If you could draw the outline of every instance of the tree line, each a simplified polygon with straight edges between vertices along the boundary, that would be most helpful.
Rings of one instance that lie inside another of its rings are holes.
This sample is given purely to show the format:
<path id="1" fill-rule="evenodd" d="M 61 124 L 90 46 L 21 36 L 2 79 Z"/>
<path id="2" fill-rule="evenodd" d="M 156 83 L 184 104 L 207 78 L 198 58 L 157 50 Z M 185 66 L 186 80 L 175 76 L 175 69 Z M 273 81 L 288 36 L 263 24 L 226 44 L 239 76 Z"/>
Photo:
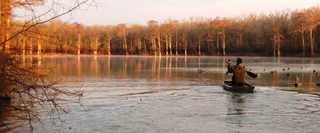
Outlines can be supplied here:
<path id="1" fill-rule="evenodd" d="M 181 55 L 185 56 L 192 55 L 242 55 L 265 56 L 317 56 L 319 52 L 320 32 L 320 7 L 317 6 L 306 9 L 289 12 L 280 12 L 268 14 L 256 15 L 250 15 L 245 17 L 231 18 L 223 18 L 219 17 L 210 19 L 198 18 L 193 18 L 184 21 L 168 20 L 160 23 L 154 20 L 149 21 L 146 25 L 129 25 L 125 24 L 111 25 L 106 26 L 102 25 L 87 26 L 76 23 L 68 23 L 60 21 L 54 21 L 47 24 L 37 26 L 15 38 L 6 44 L 3 48 L 16 53 L 23 54 L 64 53 L 62 54 L 100 54 L 113 55 L 117 54 L 124 55 L 145 55 L 166 56 Z M 9 33 L 13 33 L 23 25 L 23 22 L 13 21 Z"/>

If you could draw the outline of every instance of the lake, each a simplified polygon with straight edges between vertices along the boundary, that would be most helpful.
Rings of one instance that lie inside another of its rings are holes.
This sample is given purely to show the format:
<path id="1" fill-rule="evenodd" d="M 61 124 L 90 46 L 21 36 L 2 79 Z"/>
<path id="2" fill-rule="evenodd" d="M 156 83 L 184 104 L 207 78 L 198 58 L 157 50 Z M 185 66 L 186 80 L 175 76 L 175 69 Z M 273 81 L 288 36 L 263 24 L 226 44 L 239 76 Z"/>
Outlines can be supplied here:
<path id="1" fill-rule="evenodd" d="M 35 124 L 35 132 L 66 132 L 77 133 L 81 132 L 104 133 L 139 133 L 143 132 L 152 133 L 209 133 L 213 132 L 226 133 L 268 133 L 272 132 L 283 133 L 289 132 L 294 133 L 312 133 L 319 132 L 320 120 L 320 89 L 317 85 L 320 75 L 320 58 L 281 58 L 259 57 L 243 57 L 247 69 L 260 74 L 257 79 L 248 78 L 247 81 L 257 87 L 255 93 L 249 94 L 238 94 L 224 91 L 221 86 L 224 80 L 231 79 L 230 75 L 225 75 L 226 69 L 224 63 L 225 59 L 231 58 L 234 62 L 236 57 L 171 57 L 117 56 L 92 56 L 88 55 L 76 56 L 69 55 L 65 56 L 32 56 L 22 57 L 23 65 L 33 64 L 47 70 L 50 74 L 50 78 L 61 82 L 56 86 L 71 89 L 82 89 L 84 94 L 79 103 L 70 102 L 64 104 L 69 113 L 60 115 L 63 122 L 58 122 L 49 115 L 42 114 L 42 124 Z M 27 125 L 13 129 L 13 131 L 22 132 L 28 131 Z M 297 88 L 293 84 L 297 78 L 303 83 Z"/>

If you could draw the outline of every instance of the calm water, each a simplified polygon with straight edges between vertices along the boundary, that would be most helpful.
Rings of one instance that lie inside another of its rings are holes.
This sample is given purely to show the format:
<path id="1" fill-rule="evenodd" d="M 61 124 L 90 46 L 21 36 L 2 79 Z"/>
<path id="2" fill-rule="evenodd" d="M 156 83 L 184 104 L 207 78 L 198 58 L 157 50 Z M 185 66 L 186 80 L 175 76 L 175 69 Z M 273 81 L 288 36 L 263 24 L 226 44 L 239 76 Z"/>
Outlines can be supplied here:
<path id="1" fill-rule="evenodd" d="M 256 86 L 256 92 L 252 94 L 236 94 L 224 91 L 221 86 L 224 80 L 231 77 L 225 75 L 224 58 L 220 57 L 185 57 L 160 58 L 156 57 L 90 56 L 46 56 L 41 58 L 35 57 L 27 57 L 21 58 L 26 65 L 31 63 L 50 71 L 52 79 L 61 80 L 59 87 L 74 89 L 83 89 L 84 95 L 81 101 L 81 105 L 72 102 L 64 104 L 70 112 L 62 116 L 63 123 L 52 120 L 52 116 L 42 114 L 43 124 L 36 124 L 35 132 L 68 132 L 77 133 L 81 132 L 100 133 L 140 133 L 144 132 L 151 133 L 209 133 L 213 132 L 226 133 L 259 133 L 282 132 L 299 133 L 303 132 L 310 133 L 320 132 L 320 89 L 317 85 L 320 74 L 320 58 L 283 58 L 279 59 L 275 58 L 249 57 L 244 57 L 247 68 L 260 74 L 258 79 L 247 78 L 249 82 Z M 301 86 L 296 88 L 292 85 L 297 77 L 303 82 Z M 13 130 L 20 132 L 28 131 L 26 127 L 19 127 Z"/>

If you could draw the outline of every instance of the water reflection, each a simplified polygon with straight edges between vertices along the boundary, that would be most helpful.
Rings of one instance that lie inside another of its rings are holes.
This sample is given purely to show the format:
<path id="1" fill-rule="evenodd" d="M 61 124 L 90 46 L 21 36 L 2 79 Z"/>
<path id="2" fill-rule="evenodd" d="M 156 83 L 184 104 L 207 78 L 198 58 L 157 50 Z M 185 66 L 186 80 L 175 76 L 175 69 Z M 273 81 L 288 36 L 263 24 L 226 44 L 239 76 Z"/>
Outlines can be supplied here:
<path id="1" fill-rule="evenodd" d="M 241 115 L 245 114 L 245 104 L 246 102 L 245 95 L 233 93 L 229 93 L 231 94 L 228 96 L 227 102 L 228 100 L 227 115 Z"/>
<path id="2" fill-rule="evenodd" d="M 242 129 L 240 128 L 245 127 L 250 127 L 250 117 L 255 114 L 252 114 L 253 111 L 250 108 L 250 102 L 256 100 L 255 98 L 255 94 L 243 94 L 233 93 L 229 93 L 228 92 L 226 102 L 227 100 L 226 107 L 227 111 L 226 115 L 225 120 L 229 125 L 226 126 L 232 126 L 235 131 L 233 132 L 241 132 Z"/>
<path id="3" fill-rule="evenodd" d="M 246 109 L 246 100 L 244 96 L 240 94 L 230 94 L 227 99 L 227 105 L 226 103 L 227 109 L 227 111 L 226 122 L 230 124 L 230 125 L 234 125 L 238 127 L 236 128 L 240 128 L 244 126 L 243 124 L 244 124 Z"/>
<path id="4" fill-rule="evenodd" d="M 224 74 L 225 70 L 224 57 L 190 57 L 180 56 L 172 57 L 124 56 L 87 56 L 81 55 L 73 56 L 21 56 L 23 65 L 26 65 L 37 62 L 37 66 L 49 70 L 51 78 L 59 79 L 86 80 L 93 79 L 97 80 L 110 79 L 141 79 L 158 81 L 161 80 L 183 80 L 194 81 L 214 85 L 221 85 L 223 81 L 230 78 Z M 316 84 L 319 80 L 320 64 L 320 60 L 315 58 L 306 59 L 300 58 L 275 58 L 249 57 L 244 59 L 248 69 L 250 69 L 255 72 L 259 73 L 259 78 L 254 80 L 249 78 L 248 82 L 258 86 L 278 86 L 293 87 L 297 81 L 296 79 L 299 79 L 297 89 L 309 92 L 314 92 L 319 90 Z M 231 60 L 235 60 L 232 56 Z"/>

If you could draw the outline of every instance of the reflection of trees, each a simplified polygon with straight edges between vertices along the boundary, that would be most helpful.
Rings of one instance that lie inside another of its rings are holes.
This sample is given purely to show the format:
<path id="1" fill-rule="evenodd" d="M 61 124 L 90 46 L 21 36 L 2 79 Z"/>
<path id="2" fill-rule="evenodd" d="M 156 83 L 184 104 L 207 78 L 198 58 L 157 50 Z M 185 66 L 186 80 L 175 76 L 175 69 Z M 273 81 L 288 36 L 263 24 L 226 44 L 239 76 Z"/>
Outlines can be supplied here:
<path id="1" fill-rule="evenodd" d="M 163 57 L 156 56 L 150 57 L 134 57 L 126 56 L 128 57 L 110 56 L 101 56 L 97 55 L 96 59 L 91 56 L 71 56 L 64 58 L 56 57 L 54 58 L 42 57 L 43 62 L 39 65 L 54 70 L 51 76 L 59 77 L 98 78 L 96 77 L 113 78 L 137 79 L 158 80 L 195 80 L 212 84 L 221 84 L 224 78 L 224 60 L 220 58 L 200 58 L 202 57 L 194 58 L 185 58 L 184 56 L 176 57 L 169 57 L 171 56 Z M 315 88 L 316 74 L 310 73 L 290 73 L 280 72 L 272 71 L 274 72 L 261 74 L 260 78 L 251 81 L 256 85 L 275 86 L 287 85 L 295 81 L 295 77 L 299 77 L 299 78 L 303 84 L 303 89 Z M 21 58 L 25 65 L 31 62 L 28 56 L 22 56 Z M 215 70 L 217 71 L 210 71 Z"/>
<path id="2" fill-rule="evenodd" d="M 77 77 L 81 77 L 81 56 L 78 55 L 77 58 L 77 64 L 76 62 L 77 70 Z"/>
<path id="3" fill-rule="evenodd" d="M 171 79 L 172 75 L 172 56 L 170 56 L 170 58 L 169 69 L 168 67 L 169 71 L 168 74 L 169 72 L 169 76 Z"/>
<path id="4" fill-rule="evenodd" d="M 108 56 L 107 55 L 105 63 L 105 67 L 101 67 L 106 69 L 105 76 L 103 77 L 108 78 L 109 78 L 111 74 L 110 75 L 111 71 L 111 59 L 110 58 L 112 57 Z"/>
<path id="5" fill-rule="evenodd" d="M 154 59 L 156 59 L 156 75 L 155 73 L 156 77 L 156 80 L 160 80 L 161 76 L 161 65 L 162 59 L 163 58 L 159 57 Z"/>
<path id="6" fill-rule="evenodd" d="M 316 81 L 314 81 L 314 76 L 317 76 L 315 74 L 317 73 L 313 72 L 309 74 L 309 75 L 308 85 L 309 91 L 313 92 L 316 86 L 316 82 L 315 84 Z M 314 60 L 315 59 L 312 59 L 310 60 L 311 68 L 315 68 L 313 66 L 314 63 L 315 65 Z"/>
<path id="7" fill-rule="evenodd" d="M 225 61 L 226 59 L 227 58 L 223 57 L 221 62 L 218 63 L 221 63 L 222 71 L 223 73 L 226 72 L 226 68 Z M 223 74 L 222 77 L 222 79 L 225 79 L 225 74 Z M 225 51 L 222 52 L 225 54 Z"/>
<path id="8" fill-rule="evenodd" d="M 227 105 L 228 107 L 227 112 L 228 110 L 227 114 L 230 115 L 243 115 L 245 112 L 244 107 L 245 109 L 245 95 L 239 94 L 235 94 L 233 93 L 228 96 L 228 105 Z"/>
<path id="9" fill-rule="evenodd" d="M 279 84 L 279 75 L 277 71 L 273 71 L 274 72 L 271 72 L 272 86 L 278 86 Z"/>
<path id="10" fill-rule="evenodd" d="M 92 62 L 93 67 L 92 67 L 94 72 L 95 78 L 98 79 L 99 77 L 99 72 L 100 74 L 99 69 L 98 59 L 97 55 L 94 55 L 93 58 L 93 64 Z"/>

